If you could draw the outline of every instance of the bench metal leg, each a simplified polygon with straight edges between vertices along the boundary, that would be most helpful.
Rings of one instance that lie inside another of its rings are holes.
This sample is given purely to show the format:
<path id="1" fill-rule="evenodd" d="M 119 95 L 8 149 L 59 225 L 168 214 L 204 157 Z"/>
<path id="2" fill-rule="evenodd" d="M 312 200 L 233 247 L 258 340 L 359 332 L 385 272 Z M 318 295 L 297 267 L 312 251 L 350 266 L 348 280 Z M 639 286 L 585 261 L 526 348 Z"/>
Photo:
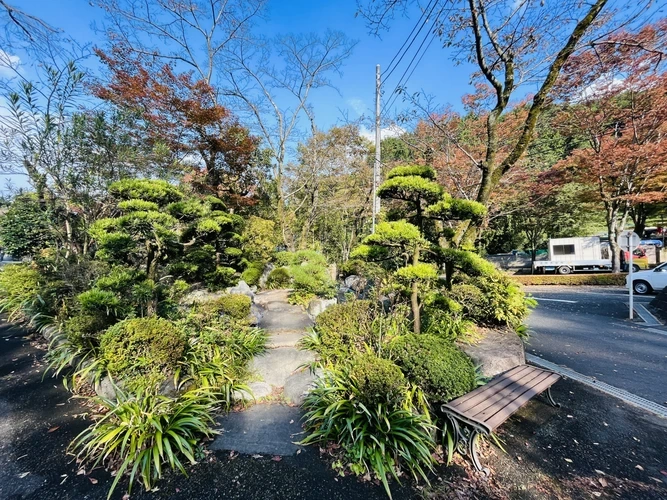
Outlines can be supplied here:
<path id="1" fill-rule="evenodd" d="M 488 476 L 490 472 L 488 468 L 482 466 L 478 456 L 477 449 L 479 434 L 478 430 L 473 430 L 468 440 L 468 453 L 474 466 L 476 470 Z"/>
<path id="2" fill-rule="evenodd" d="M 551 387 L 549 387 L 546 392 L 547 399 L 550 404 L 554 407 L 559 408 L 562 406 L 554 400 L 551 393 Z"/>
<path id="3" fill-rule="evenodd" d="M 481 472 L 488 476 L 490 472 L 488 468 L 482 466 L 477 449 L 480 431 L 469 425 L 461 425 L 456 417 L 450 414 L 446 414 L 447 418 L 454 435 L 455 445 L 455 449 L 463 456 L 469 456 L 476 470 Z"/>

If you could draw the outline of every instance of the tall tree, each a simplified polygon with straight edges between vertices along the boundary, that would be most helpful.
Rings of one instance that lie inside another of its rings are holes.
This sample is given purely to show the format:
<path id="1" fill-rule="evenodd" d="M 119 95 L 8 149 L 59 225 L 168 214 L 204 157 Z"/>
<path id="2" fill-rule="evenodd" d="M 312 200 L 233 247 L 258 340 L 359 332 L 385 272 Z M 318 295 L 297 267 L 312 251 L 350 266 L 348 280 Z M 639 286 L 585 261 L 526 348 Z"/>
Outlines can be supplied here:
<path id="1" fill-rule="evenodd" d="M 294 214 L 294 227 L 290 232 L 295 235 L 294 245 L 300 248 L 306 248 L 314 242 L 319 242 L 335 261 L 346 261 L 352 248 L 357 245 L 369 218 L 369 206 L 371 193 L 370 142 L 360 136 L 357 126 L 334 127 L 326 132 L 318 131 L 303 144 L 298 147 L 298 161 L 287 166 L 286 170 L 289 199 L 287 209 Z"/>
<path id="2" fill-rule="evenodd" d="M 591 196 L 603 203 L 612 252 L 613 270 L 620 271 L 620 249 L 616 242 L 634 206 L 636 212 L 641 210 L 642 204 L 665 201 L 667 197 L 662 181 L 667 175 L 667 96 L 664 89 L 667 85 L 667 73 L 663 56 L 667 43 L 667 19 L 633 33 L 621 33 L 572 58 L 569 62 L 558 86 L 562 97 L 569 102 L 562 112 L 562 125 L 568 132 L 585 137 L 586 146 L 573 151 L 571 155 L 559 164 L 561 178 L 568 180 L 573 179 L 589 187 Z M 613 43 L 619 39 L 626 43 Z"/>
<path id="3" fill-rule="evenodd" d="M 105 30 L 111 46 L 121 46 L 127 49 L 122 55 L 126 55 L 130 61 L 147 57 L 154 59 L 160 64 L 176 64 L 180 71 L 193 71 L 193 80 L 200 80 L 214 88 L 220 89 L 225 59 L 230 53 L 234 40 L 247 37 L 254 22 L 263 12 L 265 0 L 150 0 L 97 0 L 93 2 L 106 12 Z M 218 103 L 216 94 L 213 102 Z"/>
<path id="4" fill-rule="evenodd" d="M 615 13 L 609 0 L 597 0 L 587 3 L 576 0 L 470 0 L 453 2 L 435 0 L 423 9 L 435 12 L 433 30 L 453 52 L 454 59 L 460 62 L 473 62 L 477 67 L 472 80 L 485 83 L 488 89 L 488 105 L 485 115 L 485 132 L 483 155 L 468 154 L 482 174 L 475 199 L 488 206 L 493 192 L 506 174 L 512 170 L 524 154 L 532 141 L 539 116 L 549 104 L 555 82 L 567 60 L 583 46 L 599 37 L 602 30 L 609 29 L 612 17 L 621 23 L 635 17 L 653 2 L 645 0 L 631 7 L 619 4 Z M 506 153 L 500 153 L 499 142 L 503 116 L 510 108 L 511 99 L 522 86 L 528 83 L 537 90 L 530 101 L 516 137 Z M 404 0 L 384 0 L 370 3 L 361 12 L 367 18 L 370 28 L 375 32 L 387 28 L 396 11 L 412 3 Z M 462 238 L 470 243 L 478 235 L 479 225 L 471 223 Z"/>
<path id="5" fill-rule="evenodd" d="M 330 74 L 341 74 L 342 65 L 353 49 L 354 45 L 343 32 L 329 31 L 322 35 L 316 34 L 279 36 L 272 39 L 237 41 L 234 53 L 227 62 L 227 96 L 244 108 L 246 115 L 254 124 L 254 128 L 262 138 L 273 159 L 273 180 L 275 184 L 277 203 L 277 214 L 285 244 L 289 246 L 293 244 L 286 216 L 286 205 L 289 195 L 285 191 L 285 171 L 292 142 L 298 134 L 307 136 L 316 134 L 314 109 L 310 103 L 313 91 L 332 86 Z M 306 133 L 299 125 L 304 117 L 309 125 Z"/>
<path id="6" fill-rule="evenodd" d="M 190 161 L 197 172 L 193 179 L 199 186 L 230 202 L 230 206 L 238 206 L 251 202 L 251 197 L 257 186 L 256 166 L 258 141 L 238 120 L 229 109 L 217 103 L 217 92 L 206 80 L 193 78 L 192 72 L 178 74 L 171 64 L 152 63 L 148 58 L 131 58 L 131 48 L 116 45 L 109 54 L 99 50 L 95 51 L 110 70 L 110 82 L 105 85 L 95 85 L 94 92 L 97 96 L 114 104 L 123 110 L 135 113 L 143 120 L 150 146 L 166 145 L 180 163 Z"/>

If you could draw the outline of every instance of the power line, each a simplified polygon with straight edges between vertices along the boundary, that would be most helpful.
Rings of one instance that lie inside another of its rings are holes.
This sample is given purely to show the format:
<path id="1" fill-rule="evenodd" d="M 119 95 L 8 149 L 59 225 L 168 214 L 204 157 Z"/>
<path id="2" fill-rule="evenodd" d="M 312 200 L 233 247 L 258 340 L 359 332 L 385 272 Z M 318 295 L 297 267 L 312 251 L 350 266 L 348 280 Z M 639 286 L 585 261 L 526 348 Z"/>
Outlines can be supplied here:
<path id="1" fill-rule="evenodd" d="M 382 108 L 381 115 L 392 106 L 398 97 L 399 93 L 398 91 L 401 85 L 405 85 L 414 72 L 416 68 L 419 64 L 436 36 L 436 32 L 431 33 L 430 30 L 424 38 L 402 75 L 393 91 L 388 103 Z M 431 36 L 431 40 L 425 50 L 421 54 L 417 63 L 413 66 L 414 61 L 420 53 L 429 36 Z M 405 78 L 407 74 L 411 69 L 412 66 L 412 70 L 409 76 Z"/>
<path id="2" fill-rule="evenodd" d="M 384 80 L 388 79 L 407 53 L 419 34 L 426 24 L 438 2 L 435 0 L 430 0 L 414 27 L 398 51 L 387 66 L 386 75 L 384 76 Z M 432 2 L 433 4 L 423 23 L 421 22 Z M 394 67 L 391 66 L 402 51 L 402 54 Z M 403 53 L 403 48 L 411 38 L 410 43 Z M 413 34 L 420 24 L 421 23 L 421 26 L 413 38 Z"/>

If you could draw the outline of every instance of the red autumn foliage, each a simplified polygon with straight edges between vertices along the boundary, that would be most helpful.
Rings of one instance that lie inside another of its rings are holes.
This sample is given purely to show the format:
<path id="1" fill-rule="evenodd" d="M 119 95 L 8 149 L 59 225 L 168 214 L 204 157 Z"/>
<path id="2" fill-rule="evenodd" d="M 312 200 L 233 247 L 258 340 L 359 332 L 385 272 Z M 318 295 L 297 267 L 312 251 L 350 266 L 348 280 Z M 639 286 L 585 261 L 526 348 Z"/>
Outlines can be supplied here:
<path id="1" fill-rule="evenodd" d="M 158 65 L 145 58 L 138 58 L 121 45 L 116 45 L 108 54 L 97 48 L 95 52 L 110 71 L 110 82 L 105 85 L 97 85 L 92 89 L 96 96 L 121 108 L 136 113 L 144 121 L 147 141 L 151 144 L 166 144 L 174 156 L 182 162 L 191 163 L 195 170 L 187 178 L 201 191 L 212 193 L 225 199 L 233 206 L 251 203 L 256 181 L 253 165 L 259 141 L 243 126 L 229 109 L 217 103 L 215 89 L 203 79 L 194 79 L 191 73 L 177 73 L 171 64 Z"/>
<path id="2" fill-rule="evenodd" d="M 604 203 L 620 202 L 623 206 L 667 200 L 664 181 L 667 174 L 667 76 L 663 60 L 667 43 L 665 36 L 667 20 L 662 20 L 656 24 L 645 27 L 637 33 L 621 33 L 570 59 L 558 86 L 560 96 L 568 101 L 559 117 L 561 128 L 568 134 L 581 137 L 585 146 L 573 151 L 570 157 L 559 164 L 560 170 L 579 182 L 590 185 L 592 193 Z"/>

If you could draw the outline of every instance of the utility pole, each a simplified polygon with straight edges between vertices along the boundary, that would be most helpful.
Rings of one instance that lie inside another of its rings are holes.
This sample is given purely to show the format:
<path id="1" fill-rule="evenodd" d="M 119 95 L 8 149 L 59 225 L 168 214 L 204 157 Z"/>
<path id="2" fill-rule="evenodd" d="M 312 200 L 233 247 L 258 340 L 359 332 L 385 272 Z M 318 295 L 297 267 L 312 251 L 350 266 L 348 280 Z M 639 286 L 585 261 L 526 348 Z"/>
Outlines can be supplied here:
<path id="1" fill-rule="evenodd" d="M 381 144 L 381 119 L 380 115 L 381 79 L 380 66 L 379 63 L 376 67 L 376 102 L 375 137 L 375 159 L 373 171 L 373 187 L 372 196 L 373 200 L 372 221 L 372 232 L 375 233 L 376 220 L 380 210 L 380 200 L 377 195 L 377 190 L 380 182 Z"/>

